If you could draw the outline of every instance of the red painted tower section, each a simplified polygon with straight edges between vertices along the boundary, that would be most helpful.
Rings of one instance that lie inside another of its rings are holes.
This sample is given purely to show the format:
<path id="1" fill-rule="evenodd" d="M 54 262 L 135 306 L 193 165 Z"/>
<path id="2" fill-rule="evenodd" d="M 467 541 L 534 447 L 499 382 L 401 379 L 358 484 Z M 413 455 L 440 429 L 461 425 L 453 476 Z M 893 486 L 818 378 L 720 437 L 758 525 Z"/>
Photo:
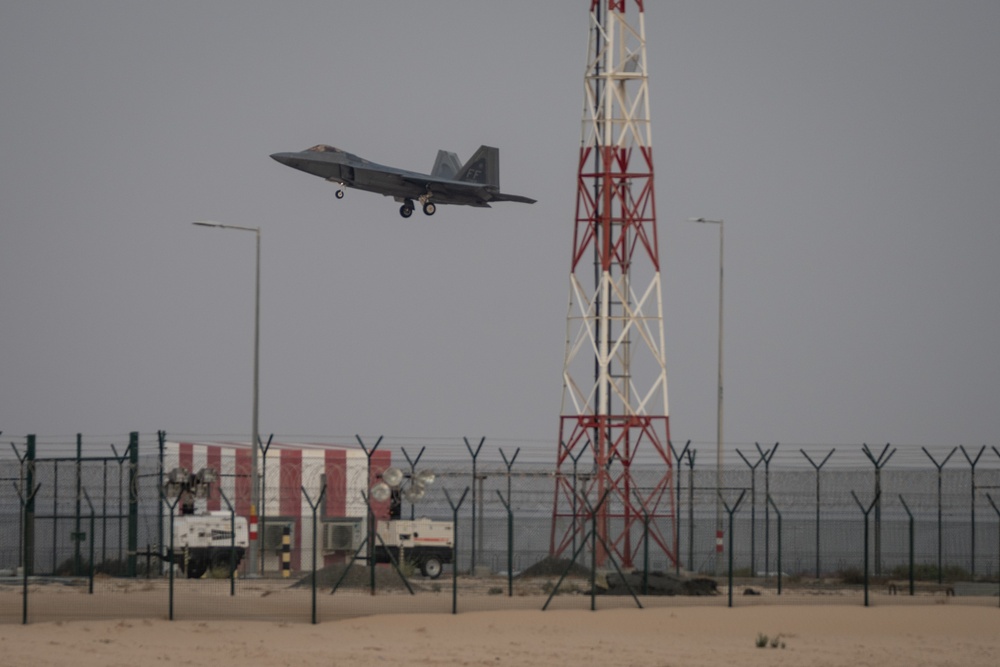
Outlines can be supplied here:
<path id="1" fill-rule="evenodd" d="M 580 548 L 592 527 L 597 533 L 595 556 L 602 566 L 611 555 L 621 567 L 633 567 L 643 543 L 644 517 L 649 519 L 649 545 L 651 557 L 659 552 L 675 563 L 672 461 L 668 445 L 669 428 L 660 271 L 654 195 L 654 171 L 650 128 L 643 0 L 591 0 L 591 26 L 579 164 L 576 214 L 572 252 L 562 406 L 550 551 L 553 556 L 566 556 Z"/>

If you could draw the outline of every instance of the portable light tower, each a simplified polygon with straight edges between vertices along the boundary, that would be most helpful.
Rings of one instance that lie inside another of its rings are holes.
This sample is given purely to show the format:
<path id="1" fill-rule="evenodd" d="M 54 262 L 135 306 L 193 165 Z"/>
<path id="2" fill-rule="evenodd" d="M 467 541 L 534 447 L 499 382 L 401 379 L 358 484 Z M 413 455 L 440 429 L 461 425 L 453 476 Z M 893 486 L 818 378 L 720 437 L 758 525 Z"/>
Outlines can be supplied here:
<path id="1" fill-rule="evenodd" d="M 550 547 L 551 556 L 562 556 L 596 522 L 597 545 L 594 557 L 604 565 L 610 552 L 622 567 L 631 567 L 642 543 L 644 518 L 650 520 L 649 544 L 675 562 L 672 462 L 668 445 L 669 430 L 660 269 L 656 223 L 643 0 L 592 0 L 574 231 L 555 494 Z M 592 462 L 592 469 L 585 475 L 569 475 L 569 467 Z"/>

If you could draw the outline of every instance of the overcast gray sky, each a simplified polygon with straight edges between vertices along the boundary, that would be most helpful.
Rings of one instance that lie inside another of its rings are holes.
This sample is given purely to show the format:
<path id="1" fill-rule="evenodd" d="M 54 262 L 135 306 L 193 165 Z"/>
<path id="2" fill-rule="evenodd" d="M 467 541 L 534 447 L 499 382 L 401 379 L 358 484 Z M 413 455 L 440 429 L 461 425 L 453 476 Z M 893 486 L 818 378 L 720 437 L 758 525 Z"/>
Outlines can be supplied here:
<path id="1" fill-rule="evenodd" d="M 406 443 L 466 436 L 555 456 L 590 0 L 382 2 L 312 1 L 0 2 L 0 427 L 6 440 L 32 433 L 98 435 L 164 429 L 173 435 L 250 434 L 254 235 L 192 227 L 198 218 L 263 228 L 260 430 L 285 439 L 383 434 Z M 707 444 L 715 441 L 718 229 L 684 221 L 691 216 L 722 217 L 726 222 L 726 435 L 732 443 L 896 444 L 905 448 L 994 445 L 1000 390 L 1000 76 L 1000 4 L 994 0 L 721 0 L 647 1 L 646 19 L 672 437 Z M 330 143 L 376 161 L 427 172 L 439 147 L 468 158 L 481 143 L 500 147 L 503 190 L 538 198 L 534 206 L 498 204 L 491 211 L 451 206 L 403 221 L 392 200 L 354 190 L 336 201 L 335 187 L 272 161 L 268 155 Z"/>

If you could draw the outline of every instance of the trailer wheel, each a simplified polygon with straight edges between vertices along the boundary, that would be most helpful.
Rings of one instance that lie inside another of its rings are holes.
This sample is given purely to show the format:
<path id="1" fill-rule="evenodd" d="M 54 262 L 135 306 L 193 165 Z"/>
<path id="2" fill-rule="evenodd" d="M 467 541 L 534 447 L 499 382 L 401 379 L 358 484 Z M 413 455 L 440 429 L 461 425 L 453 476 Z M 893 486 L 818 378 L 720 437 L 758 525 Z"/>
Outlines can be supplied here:
<path id="1" fill-rule="evenodd" d="M 202 558 L 191 558 L 190 562 L 188 563 L 187 572 L 186 571 L 187 578 L 194 579 L 201 578 L 206 572 L 208 565 Z"/>
<path id="2" fill-rule="evenodd" d="M 230 555 L 227 551 L 213 554 L 211 566 L 211 575 L 215 578 L 228 578 L 232 575 L 233 568 L 230 563 Z"/>
<path id="3" fill-rule="evenodd" d="M 421 565 L 421 571 L 424 576 L 432 579 L 436 579 L 441 575 L 442 569 L 442 562 L 437 556 L 429 556 L 424 559 Z"/>

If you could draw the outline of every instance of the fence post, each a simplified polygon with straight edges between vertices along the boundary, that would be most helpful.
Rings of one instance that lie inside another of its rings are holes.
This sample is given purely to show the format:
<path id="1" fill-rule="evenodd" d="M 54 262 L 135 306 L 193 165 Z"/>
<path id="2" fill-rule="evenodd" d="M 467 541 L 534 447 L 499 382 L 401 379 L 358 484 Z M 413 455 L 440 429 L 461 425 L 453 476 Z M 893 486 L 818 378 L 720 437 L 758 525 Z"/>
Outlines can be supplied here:
<path id="1" fill-rule="evenodd" d="M 255 446 L 259 447 L 261 454 L 261 463 L 259 472 L 260 478 L 260 483 L 258 497 L 258 507 L 252 508 L 257 514 L 259 525 L 259 543 L 263 546 L 267 520 L 267 485 L 266 481 L 267 465 L 267 455 L 274 436 L 273 432 L 269 437 L 266 444 L 262 442 L 260 435 L 257 436 L 258 440 Z M 257 572 L 262 572 L 265 559 L 264 549 L 258 549 L 260 561 L 252 564 L 248 569 L 254 577 Z M 251 484 L 257 484 L 258 480 L 251 480 Z"/>
<path id="2" fill-rule="evenodd" d="M 694 467 L 696 455 L 696 450 L 688 450 L 689 481 L 689 545 L 689 552 L 688 565 L 690 570 L 694 571 L 694 510 L 694 493 L 695 489 L 694 482 Z"/>
<path id="3" fill-rule="evenodd" d="M 512 596 L 513 548 L 513 532 L 512 491 L 511 477 L 512 473 L 512 467 L 520 451 L 520 446 L 515 451 L 512 457 L 508 460 L 502 448 L 498 448 L 507 468 L 507 499 L 504 503 L 508 513 L 508 574 L 509 596 Z"/>
<path id="4" fill-rule="evenodd" d="M 633 493 L 640 508 L 643 518 L 643 562 L 642 595 L 648 595 L 649 556 L 649 528 L 650 516 L 642 499 L 638 491 L 633 488 Z"/>
<path id="5" fill-rule="evenodd" d="M 160 486 L 160 495 L 170 512 L 169 527 L 169 578 L 168 589 L 169 593 L 168 598 L 168 620 L 174 620 L 174 575 L 176 563 L 176 559 L 174 539 L 174 519 L 176 507 L 180 501 L 180 496 L 178 495 L 172 504 L 164 491 L 164 487 Z"/>
<path id="6" fill-rule="evenodd" d="M 453 511 L 453 593 L 452 615 L 457 614 L 457 586 L 458 542 L 459 535 L 458 526 L 458 520 L 459 510 L 464 501 L 470 487 L 466 487 L 463 492 L 457 503 L 453 502 L 447 489 L 443 489 L 446 498 Z"/>
<path id="7" fill-rule="evenodd" d="M 782 591 L 782 516 L 771 496 L 767 495 L 767 502 L 775 512 L 777 517 L 777 593 L 780 597 Z"/>
<path id="8" fill-rule="evenodd" d="M 866 509 L 861 503 L 852 489 L 851 494 L 864 516 L 864 571 L 863 575 L 864 589 L 864 606 L 869 607 L 869 515 L 874 507 L 876 507 L 880 499 L 877 493 L 872 502 Z"/>
<path id="9" fill-rule="evenodd" d="M 317 559 L 316 555 L 318 550 L 317 537 L 317 512 L 320 505 L 323 501 L 326 491 L 326 484 L 324 483 L 315 504 L 312 500 L 304 486 L 301 486 L 301 490 L 307 501 L 312 511 L 312 554 L 311 611 L 311 615 L 312 624 L 317 624 Z"/>
<path id="10" fill-rule="evenodd" d="M 675 559 L 675 573 L 678 577 L 680 573 L 680 562 L 681 544 L 680 540 L 681 528 L 680 514 L 681 500 L 681 481 L 680 468 L 681 462 L 692 441 L 688 440 L 678 456 L 678 454 L 669 438 L 667 443 L 673 456 L 673 460 L 677 463 L 673 466 L 675 471 L 674 476 L 676 483 L 676 503 L 674 513 L 674 537 Z"/>
<path id="11" fill-rule="evenodd" d="M 875 542 L 874 548 L 875 564 L 875 571 L 877 575 L 881 573 L 881 564 L 882 560 L 881 547 L 881 471 L 895 452 L 895 447 L 889 452 L 890 444 L 887 443 L 877 458 L 865 443 L 862 447 L 863 452 L 873 464 L 875 468 Z"/>
<path id="12" fill-rule="evenodd" d="M 975 520 L 975 501 L 976 481 L 975 468 L 985 448 L 985 444 L 974 458 L 970 457 L 963 445 L 959 445 L 960 449 L 970 465 L 971 473 L 970 496 L 970 537 L 971 541 L 970 556 L 971 561 L 970 574 L 975 578 L 976 527 Z"/>
<path id="13" fill-rule="evenodd" d="M 28 604 L 28 577 L 29 573 L 27 565 L 29 561 L 29 545 L 34 547 L 28 535 L 29 523 L 26 516 L 23 526 L 25 533 L 23 544 L 24 548 L 23 560 L 25 564 L 22 568 L 22 624 L 27 624 Z M 20 500 L 22 512 L 27 515 L 29 506 L 33 507 L 34 499 L 41 485 L 31 486 L 26 486 L 22 489 L 17 487 L 16 482 L 14 486 Z M 33 436 L 28 436 L 32 438 L 30 451 L 33 455 Z M 29 477 L 33 484 L 33 476 Z"/>
<path id="14" fill-rule="evenodd" d="M 733 554 L 734 538 L 733 534 L 734 524 L 734 514 L 738 509 L 746 493 L 746 489 L 743 489 L 733 507 L 731 508 L 722 496 L 721 491 L 718 492 L 718 496 L 725 508 L 729 516 L 729 543 L 728 566 L 728 607 L 732 608 L 733 604 Z"/>
<path id="15" fill-rule="evenodd" d="M 166 431 L 160 429 L 157 433 L 158 443 L 157 482 L 157 489 L 162 489 L 164 484 L 164 465 L 165 447 Z M 162 549 L 164 542 L 164 505 L 162 497 L 158 500 L 157 507 L 157 545 L 158 551 Z"/>
<path id="16" fill-rule="evenodd" d="M 235 573 L 236 569 L 235 546 L 235 512 L 233 506 L 219 484 L 218 491 L 220 496 L 225 502 L 230 512 L 230 554 L 228 566 L 229 567 L 230 589 L 230 596 L 235 596 Z"/>
<path id="17" fill-rule="evenodd" d="M 74 557 L 73 574 L 79 576 L 82 572 L 82 558 L 80 540 L 81 533 L 82 509 L 82 482 L 81 478 L 82 470 L 82 434 L 77 432 L 76 437 L 75 482 L 76 488 L 74 526 L 73 538 L 74 546 Z"/>
<path id="18" fill-rule="evenodd" d="M 365 499 L 367 511 L 366 519 L 367 525 L 367 534 L 366 538 L 368 563 L 370 571 L 370 595 L 375 596 L 375 525 L 374 514 L 371 507 L 370 493 L 362 493 Z M 367 460 L 366 479 L 366 488 L 372 487 L 371 460 L 373 455 L 381 443 L 383 436 L 379 436 L 374 446 L 369 450 L 365 445 L 360 436 L 356 434 L 356 438 L 364 451 Z"/>
<path id="19" fill-rule="evenodd" d="M 756 541 L 755 537 L 756 517 L 756 474 L 755 476 L 756 469 L 763 461 L 763 457 L 759 458 L 756 463 L 751 465 L 749 461 L 741 451 L 737 449 L 737 453 L 750 469 L 751 473 L 751 485 L 750 489 L 751 493 L 751 516 L 750 525 L 751 529 L 750 548 L 750 577 L 756 577 L 756 554 L 755 549 Z"/>
<path id="20" fill-rule="evenodd" d="M 36 469 L 36 436 L 32 434 L 27 436 L 25 460 L 26 465 L 23 488 L 32 490 L 27 497 L 27 502 L 24 507 L 23 534 L 24 547 L 23 558 L 23 567 L 25 576 L 34 574 L 35 532 L 35 496 L 37 488 L 34 482 Z"/>
<path id="21" fill-rule="evenodd" d="M 93 586 L 95 566 L 94 559 L 94 540 L 95 518 L 95 513 L 93 504 L 85 488 L 82 491 L 90 508 L 89 531 L 89 558 L 90 562 L 88 580 L 88 594 L 93 595 Z"/>
<path id="22" fill-rule="evenodd" d="M 770 498 L 769 483 L 769 465 L 780 443 L 776 442 L 774 446 L 766 451 L 762 450 L 759 444 L 755 443 L 765 467 L 765 498 Z M 764 558 L 765 570 L 765 579 L 767 575 L 770 554 L 769 549 L 770 544 L 769 539 L 769 509 L 767 501 L 765 501 L 765 554 Z"/>
<path id="23" fill-rule="evenodd" d="M 820 491 L 820 473 L 822 468 L 830 458 L 836 449 L 834 447 L 819 464 L 815 463 L 808 453 L 801 449 L 800 451 L 815 469 L 816 475 L 816 550 L 815 554 L 816 562 L 816 570 L 815 575 L 818 580 L 821 576 L 820 557 L 821 559 L 820 538 L 821 496 Z"/>
<path id="24" fill-rule="evenodd" d="M 507 564 L 508 586 L 508 597 L 513 597 L 513 550 L 514 546 L 513 539 L 513 515 L 508 491 L 508 498 L 506 501 L 498 489 L 496 493 L 507 512 Z"/>
<path id="25" fill-rule="evenodd" d="M 139 479 L 139 432 L 131 432 L 129 438 L 129 490 L 128 513 L 127 562 L 127 576 L 135 578 L 137 573 L 138 527 Z"/>
<path id="26" fill-rule="evenodd" d="M 471 555 L 470 564 L 470 574 L 475 577 L 476 561 L 476 535 L 477 526 L 476 519 L 477 497 L 476 487 L 477 479 L 477 458 L 485 441 L 483 436 L 474 452 L 467 438 L 463 438 L 467 449 L 472 459 L 472 486 L 473 492 L 471 504 L 472 523 L 471 524 L 471 539 L 472 547 L 470 551 Z"/>
<path id="27" fill-rule="evenodd" d="M 901 493 L 899 498 L 908 516 L 908 541 L 909 563 L 908 575 L 909 581 L 909 592 L 910 596 L 914 596 L 915 592 L 914 571 L 915 554 L 914 553 L 914 517 Z"/>
<path id="28" fill-rule="evenodd" d="M 943 468 L 958 448 L 954 447 L 939 465 L 935 458 L 923 446 L 922 449 L 937 469 L 937 496 L 938 504 L 937 521 L 938 525 L 937 536 L 937 558 L 938 580 L 939 584 L 943 583 L 943 560 L 942 555 L 943 533 L 942 486 Z"/>

